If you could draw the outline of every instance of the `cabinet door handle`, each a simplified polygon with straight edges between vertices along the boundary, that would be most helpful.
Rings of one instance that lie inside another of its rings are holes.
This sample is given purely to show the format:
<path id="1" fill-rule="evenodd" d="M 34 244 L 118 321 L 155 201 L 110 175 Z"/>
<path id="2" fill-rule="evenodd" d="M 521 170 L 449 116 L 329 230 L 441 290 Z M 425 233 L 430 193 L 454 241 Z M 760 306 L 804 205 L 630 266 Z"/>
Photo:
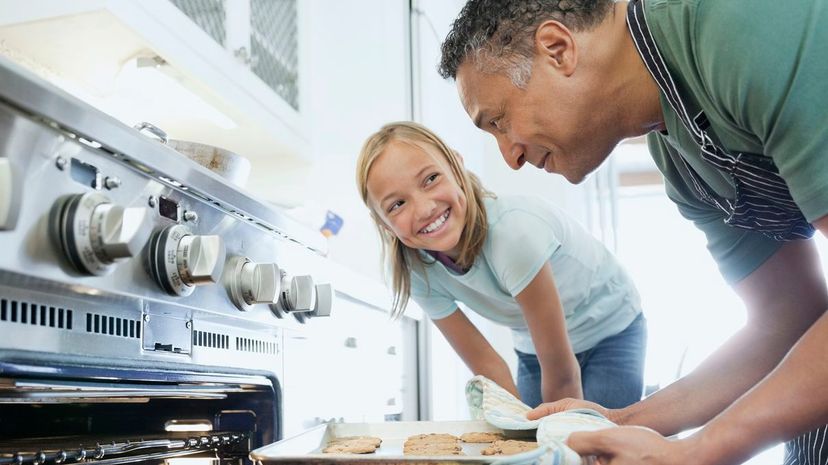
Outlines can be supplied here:
<path id="1" fill-rule="evenodd" d="M 239 61 L 248 66 L 253 67 L 257 65 L 259 60 L 257 56 L 248 51 L 247 47 L 241 47 L 233 51 L 234 55 Z"/>

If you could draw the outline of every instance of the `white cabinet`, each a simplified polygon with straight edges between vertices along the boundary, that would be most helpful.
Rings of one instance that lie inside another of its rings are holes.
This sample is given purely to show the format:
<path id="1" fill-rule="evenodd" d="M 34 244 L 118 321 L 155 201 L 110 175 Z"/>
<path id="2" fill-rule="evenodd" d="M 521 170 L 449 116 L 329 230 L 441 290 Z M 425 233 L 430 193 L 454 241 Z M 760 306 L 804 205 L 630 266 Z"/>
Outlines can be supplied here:
<path id="1" fill-rule="evenodd" d="M 283 405 L 284 433 L 289 436 L 324 422 L 371 422 L 413 420 L 417 419 L 417 369 L 416 322 L 408 317 L 396 322 L 389 320 L 388 315 L 340 298 L 332 318 L 326 319 L 313 319 L 302 329 L 285 331 L 284 352 Z"/>
<path id="2" fill-rule="evenodd" d="M 0 53 L 20 63 L 127 124 L 148 121 L 165 130 L 172 137 L 219 146 L 251 159 L 254 168 L 250 185 L 262 185 L 265 176 L 269 185 L 289 185 L 310 167 L 312 156 L 307 119 L 306 64 L 302 57 L 308 28 L 302 0 L 75 0 L 68 2 L 61 0 L 0 0 Z M 263 197 L 279 202 L 278 190 Z"/>
<path id="3" fill-rule="evenodd" d="M 169 0 L 215 41 L 246 66 L 274 92 L 295 110 L 300 110 L 299 67 L 299 9 L 298 0 Z"/>

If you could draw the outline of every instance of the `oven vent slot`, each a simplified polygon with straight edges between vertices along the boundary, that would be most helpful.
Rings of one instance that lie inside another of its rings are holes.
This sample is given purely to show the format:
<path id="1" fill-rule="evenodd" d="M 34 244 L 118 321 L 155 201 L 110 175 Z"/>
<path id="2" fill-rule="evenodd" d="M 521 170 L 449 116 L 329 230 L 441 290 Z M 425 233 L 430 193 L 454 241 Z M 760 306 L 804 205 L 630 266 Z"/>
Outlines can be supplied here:
<path id="1" fill-rule="evenodd" d="M 250 338 L 236 337 L 236 350 L 239 351 L 250 352 L 274 355 L 278 354 L 278 347 L 276 342 L 269 342 Z"/>
<path id="2" fill-rule="evenodd" d="M 73 326 L 73 310 L 69 309 L 3 298 L 0 301 L 0 321 L 5 321 L 17 323 L 61 329 L 71 330 Z"/>
<path id="3" fill-rule="evenodd" d="M 86 332 L 90 333 L 110 335 L 115 336 L 129 338 L 141 338 L 141 324 L 140 320 L 132 320 L 124 318 L 110 316 L 101 314 L 86 313 Z"/>
<path id="4" fill-rule="evenodd" d="M 230 341 L 229 336 L 222 334 L 211 332 L 194 330 L 193 335 L 193 345 L 197 346 L 222 349 L 229 349 Z"/>

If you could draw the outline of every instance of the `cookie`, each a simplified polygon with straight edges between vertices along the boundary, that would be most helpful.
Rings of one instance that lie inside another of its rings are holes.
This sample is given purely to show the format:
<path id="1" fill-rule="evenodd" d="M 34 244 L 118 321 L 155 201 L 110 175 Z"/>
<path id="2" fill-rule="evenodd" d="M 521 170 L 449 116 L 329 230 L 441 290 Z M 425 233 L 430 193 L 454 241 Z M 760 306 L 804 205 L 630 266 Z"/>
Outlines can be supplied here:
<path id="1" fill-rule="evenodd" d="M 500 440 L 504 440 L 504 435 L 500 433 L 492 432 L 469 432 L 461 435 L 460 438 L 462 442 L 469 443 L 489 443 Z"/>
<path id="2" fill-rule="evenodd" d="M 372 444 L 379 447 L 382 442 L 382 439 L 378 437 L 368 436 L 348 436 L 346 437 L 340 437 L 332 439 L 328 442 L 328 446 L 329 445 L 337 444 L 345 442 L 364 442 Z"/>
<path id="3" fill-rule="evenodd" d="M 410 436 L 405 442 L 403 448 L 404 455 L 421 455 L 428 456 L 451 455 L 462 455 L 462 448 L 460 445 L 459 438 L 450 434 L 440 433 L 431 433 L 429 434 L 421 434 Z"/>
<path id="4" fill-rule="evenodd" d="M 432 433 L 428 434 L 420 434 L 408 437 L 405 443 L 414 442 L 439 443 L 450 443 L 459 441 L 458 437 L 450 434 L 442 433 Z"/>
<path id="5" fill-rule="evenodd" d="M 355 436 L 353 437 L 343 437 L 332 439 L 322 451 L 323 453 L 336 454 L 366 454 L 375 452 L 382 441 L 380 438 L 367 436 Z"/>
<path id="6" fill-rule="evenodd" d="M 533 450 L 538 447 L 536 442 L 532 441 L 506 440 L 498 440 L 482 451 L 482 455 L 511 455 Z"/>
<path id="7" fill-rule="evenodd" d="M 404 450 L 423 449 L 434 449 L 457 450 L 461 450 L 462 448 L 459 443 L 434 443 L 430 444 L 422 443 L 406 443 L 403 448 Z"/>
<path id="8" fill-rule="evenodd" d="M 363 443 L 358 442 L 350 443 L 344 442 L 341 443 L 330 445 L 324 448 L 321 452 L 328 454 L 366 454 L 376 452 L 377 447 L 369 443 L 361 442 Z"/>
<path id="9" fill-rule="evenodd" d="M 450 455 L 462 455 L 462 449 L 459 445 L 455 445 L 447 443 L 432 445 L 423 445 L 407 447 L 404 447 L 403 452 L 404 455 L 433 456 Z"/>

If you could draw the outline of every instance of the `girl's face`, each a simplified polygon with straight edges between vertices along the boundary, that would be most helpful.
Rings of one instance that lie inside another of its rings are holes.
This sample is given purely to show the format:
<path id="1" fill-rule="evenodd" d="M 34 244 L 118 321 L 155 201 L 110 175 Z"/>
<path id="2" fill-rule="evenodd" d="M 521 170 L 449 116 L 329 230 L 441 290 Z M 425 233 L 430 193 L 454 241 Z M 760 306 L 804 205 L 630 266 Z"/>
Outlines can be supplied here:
<path id="1" fill-rule="evenodd" d="M 370 169 L 367 181 L 368 199 L 372 207 L 388 229 L 408 247 L 443 252 L 456 260 L 459 255 L 459 241 L 463 230 L 467 204 L 466 198 L 455 178 L 446 159 L 437 149 L 425 144 L 425 148 L 409 143 L 394 140 L 389 143 Z"/>

